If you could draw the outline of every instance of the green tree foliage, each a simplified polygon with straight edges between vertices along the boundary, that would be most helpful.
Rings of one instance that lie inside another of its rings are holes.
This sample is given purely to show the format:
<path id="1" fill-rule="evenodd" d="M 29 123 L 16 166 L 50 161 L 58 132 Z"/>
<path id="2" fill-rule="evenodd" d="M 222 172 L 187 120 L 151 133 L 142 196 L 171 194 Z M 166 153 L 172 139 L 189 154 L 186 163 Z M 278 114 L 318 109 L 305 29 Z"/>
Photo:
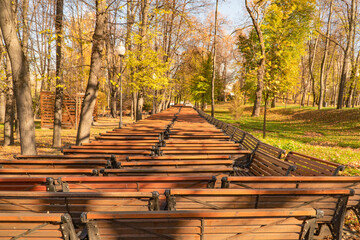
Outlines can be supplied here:
<path id="1" fill-rule="evenodd" d="M 126 52 L 126 65 L 131 73 L 129 76 L 129 85 L 132 91 L 145 90 L 160 90 L 168 86 L 169 80 L 166 74 L 169 70 L 170 62 L 165 62 L 163 61 L 165 54 L 161 49 L 157 50 L 152 49 L 153 41 L 157 35 L 150 32 L 147 35 L 147 39 L 142 39 L 140 35 L 135 33 L 132 35 L 134 43 L 142 46 Z"/>
<path id="2" fill-rule="evenodd" d="M 267 61 L 266 64 L 266 73 L 264 81 L 264 94 L 270 95 L 275 95 L 286 92 L 292 89 L 298 84 L 299 76 L 299 65 L 301 57 L 305 52 L 306 42 L 312 24 L 313 14 L 315 10 L 315 0 L 299 0 L 289 1 L 273 0 L 270 5 L 262 26 L 265 41 Z M 253 94 L 255 88 L 256 80 L 257 61 L 259 60 L 259 47 L 256 38 L 256 33 L 252 29 L 248 37 L 243 34 L 239 36 L 238 46 L 244 60 L 243 65 L 246 82 L 243 89 Z"/>
<path id="3" fill-rule="evenodd" d="M 211 101 L 211 89 L 212 67 L 212 55 L 209 53 L 199 64 L 197 69 L 196 74 L 194 74 L 191 80 L 190 90 L 192 97 L 192 99 L 198 102 L 206 103 L 210 103 Z"/>
<path id="4" fill-rule="evenodd" d="M 196 102 L 203 103 L 211 103 L 211 93 L 212 65 L 213 61 L 212 54 L 203 49 L 193 48 L 185 52 L 183 58 L 183 62 L 176 74 L 175 78 L 176 78 L 178 82 L 177 85 L 182 87 L 176 90 L 175 94 L 184 96 L 184 99 L 190 99 Z M 216 71 L 215 86 L 215 99 L 217 99 L 219 95 L 221 95 L 223 91 L 223 86 L 220 79 L 219 75 Z"/>

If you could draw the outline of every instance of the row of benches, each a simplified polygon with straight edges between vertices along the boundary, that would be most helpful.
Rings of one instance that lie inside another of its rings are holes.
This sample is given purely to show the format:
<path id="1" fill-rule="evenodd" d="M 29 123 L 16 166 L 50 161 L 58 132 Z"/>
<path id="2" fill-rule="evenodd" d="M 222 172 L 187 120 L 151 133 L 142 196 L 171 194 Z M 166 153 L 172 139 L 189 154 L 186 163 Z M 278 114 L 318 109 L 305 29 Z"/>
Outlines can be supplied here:
<path id="1" fill-rule="evenodd" d="M 329 225 L 335 240 L 341 238 L 346 207 L 349 196 L 353 196 L 354 192 L 352 189 L 330 189 L 326 190 L 322 189 L 172 189 L 165 191 L 166 201 L 165 209 L 171 211 L 196 211 L 204 210 L 213 211 L 232 210 L 236 211 L 241 209 L 245 209 L 249 212 L 255 209 L 276 209 L 280 211 L 285 208 L 295 210 L 305 208 L 322 209 L 323 215 L 318 218 L 316 230 L 321 235 L 322 229 L 324 225 Z M 0 191 L 0 211 L 3 213 L 16 213 L 21 216 L 31 213 L 67 213 L 72 217 L 75 228 L 79 231 L 81 227 L 80 217 L 83 212 L 90 211 L 112 214 L 119 214 L 113 212 L 136 211 L 156 211 L 160 210 L 159 194 L 156 192 L 42 192 Z M 170 211 L 166 214 L 173 215 Z"/>
<path id="2" fill-rule="evenodd" d="M 182 211 L 170 212 L 162 211 L 144 212 L 140 211 L 132 212 L 84 212 L 81 217 L 82 221 L 86 226 L 80 235 L 76 234 L 75 227 L 71 222 L 71 218 L 68 214 L 28 213 L 20 215 L 9 213 L 0 213 L 0 227 L 4 231 L 0 231 L 0 239 L 41 239 L 56 240 L 60 239 L 73 240 L 85 239 L 93 240 L 108 239 L 112 240 L 121 239 L 164 239 L 197 240 L 204 239 L 208 240 L 229 239 L 302 239 L 307 240 L 312 239 L 317 220 L 322 216 L 323 212 L 311 208 L 289 209 L 283 208 L 281 209 L 245 209 L 233 211 Z"/>
<path id="3" fill-rule="evenodd" d="M 249 212 L 258 209 L 270 209 L 280 211 L 284 209 L 298 210 L 304 208 L 321 209 L 324 215 L 318 218 L 316 230 L 321 237 L 323 225 L 329 225 L 335 239 L 341 239 L 343 225 L 347 201 L 349 196 L 353 194 L 350 189 L 338 189 L 332 190 L 314 189 L 310 190 L 306 189 L 283 189 L 228 189 L 173 189 L 167 191 L 166 209 L 170 210 L 165 213 L 169 216 L 172 215 L 172 211 L 211 211 L 236 210 L 244 209 Z M 46 193 L 16 192 L 0 192 L 0 208 L 3 213 L 16 213 L 21 216 L 30 212 L 37 213 L 68 213 L 72 218 L 78 233 L 81 228 L 80 215 L 85 211 L 91 211 L 110 214 L 118 214 L 117 212 L 157 210 L 157 212 L 160 208 L 157 193 L 135 192 L 116 192 L 112 193 L 80 192 L 60 192 Z"/>
<path id="4" fill-rule="evenodd" d="M 240 144 L 245 149 L 251 151 L 251 154 L 246 163 L 243 164 L 242 168 L 249 170 L 251 175 L 269 175 L 259 170 L 259 161 L 261 166 L 273 171 L 277 172 L 277 168 L 273 169 L 274 164 L 267 165 L 270 158 L 272 162 L 276 162 L 275 167 L 278 163 L 284 167 L 284 163 L 288 165 L 286 173 L 289 174 L 290 170 L 292 175 L 303 176 L 327 176 L 332 175 L 336 176 L 339 172 L 344 170 L 344 166 L 339 164 L 327 161 L 292 151 L 285 155 L 286 151 L 262 142 L 250 134 L 229 124 L 212 117 L 199 109 L 196 109 L 199 114 L 210 123 L 223 131 L 233 141 Z M 250 175 L 245 169 L 242 174 L 239 169 L 239 175 Z M 279 158 L 282 161 L 278 161 Z"/>
<path id="5" fill-rule="evenodd" d="M 317 189 L 303 185 L 299 187 L 267 187 L 235 189 L 236 176 L 228 176 L 233 172 L 232 163 L 238 167 L 240 172 L 241 164 L 253 151 L 231 153 L 233 144 L 228 138 L 208 138 L 213 134 L 220 136 L 221 132 L 194 113 L 192 109 L 182 108 L 181 112 L 176 108 L 163 115 L 165 129 L 161 139 L 156 139 L 157 147 L 164 156 L 147 156 L 98 154 L 70 153 L 55 158 L 43 157 L 16 156 L 18 160 L 37 161 L 68 161 L 69 165 L 64 164 L 59 168 L 42 170 L 45 177 L 46 171 L 55 178 L 14 178 L 10 179 L 0 178 L 0 206 L 10 214 L 29 216 L 35 214 L 46 216 L 47 212 L 57 213 L 59 218 L 55 221 L 46 220 L 42 223 L 31 223 L 34 227 L 20 230 L 16 234 L 43 234 L 41 225 L 51 223 L 58 227 L 55 239 L 99 239 L 293 239 L 313 239 L 314 233 L 319 240 L 324 232 L 324 226 L 329 225 L 335 239 L 341 239 L 343 220 L 346 208 L 359 203 L 356 181 L 360 181 L 353 178 L 346 180 L 356 185 L 330 185 L 339 177 L 329 177 L 328 184 L 324 189 Z M 61 216 L 72 217 L 73 228 L 77 235 L 69 238 L 70 234 L 62 231 Z M 106 145 L 123 146 L 128 140 L 101 139 Z M 128 134 L 152 131 L 144 125 L 141 130 L 131 130 Z M 95 171 L 82 166 L 90 165 L 92 161 L 99 161 Z M 272 155 L 259 151 L 254 153 L 261 159 Z M 82 174 L 102 174 L 108 176 L 96 177 L 76 176 Z M 186 154 L 171 154 L 167 150 L 190 151 Z M 221 184 L 211 175 L 225 176 Z M 35 170 L 18 168 L 18 173 Z M 208 153 L 208 150 L 221 151 L 221 154 Z M 273 168 L 279 168 L 279 163 L 272 161 Z M 129 129 L 123 128 L 116 131 L 125 133 Z M 137 143 L 146 145 L 145 140 L 137 140 Z M 192 120 L 201 124 L 194 124 L 190 127 Z M 106 163 L 109 168 L 99 166 Z M 291 179 L 297 177 L 281 177 L 285 179 Z M 71 168 L 77 164 L 80 168 Z M 220 168 L 220 164 L 224 164 L 224 169 Z M 268 164 L 260 167 L 266 169 Z M 9 235 L 16 231 L 9 231 Z M 211 149 L 202 149 L 207 146 Z"/>

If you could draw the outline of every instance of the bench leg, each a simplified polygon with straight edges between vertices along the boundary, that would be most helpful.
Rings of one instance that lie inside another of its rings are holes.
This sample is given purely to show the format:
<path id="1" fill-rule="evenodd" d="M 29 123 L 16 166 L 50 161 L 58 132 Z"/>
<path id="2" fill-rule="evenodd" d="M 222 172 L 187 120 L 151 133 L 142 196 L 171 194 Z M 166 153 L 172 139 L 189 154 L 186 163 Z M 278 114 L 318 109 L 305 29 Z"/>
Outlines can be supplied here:
<path id="1" fill-rule="evenodd" d="M 333 237 L 334 240 L 341 240 L 342 238 L 343 228 L 346 211 L 346 207 L 348 200 L 348 196 L 342 196 L 344 197 L 340 197 L 338 201 L 336 211 L 335 211 L 331 226 L 330 227 Z"/>
<path id="2" fill-rule="evenodd" d="M 354 212 L 357 218 L 357 219 L 359 222 L 360 224 L 360 203 L 359 205 L 351 209 L 354 211 Z"/>
<path id="3" fill-rule="evenodd" d="M 101 240 L 100 237 L 97 224 L 95 221 L 88 221 L 86 224 L 87 227 L 88 237 L 89 240 Z"/>
<path id="4" fill-rule="evenodd" d="M 64 214 L 62 217 L 62 221 L 61 228 L 63 232 L 63 235 L 64 239 L 73 240 L 79 240 L 78 236 L 77 235 L 71 218 L 69 214 Z"/>
<path id="5" fill-rule="evenodd" d="M 300 239 L 303 240 L 313 240 L 315 229 L 316 223 L 316 219 L 314 218 L 306 220 L 306 221 L 303 227 Z"/>

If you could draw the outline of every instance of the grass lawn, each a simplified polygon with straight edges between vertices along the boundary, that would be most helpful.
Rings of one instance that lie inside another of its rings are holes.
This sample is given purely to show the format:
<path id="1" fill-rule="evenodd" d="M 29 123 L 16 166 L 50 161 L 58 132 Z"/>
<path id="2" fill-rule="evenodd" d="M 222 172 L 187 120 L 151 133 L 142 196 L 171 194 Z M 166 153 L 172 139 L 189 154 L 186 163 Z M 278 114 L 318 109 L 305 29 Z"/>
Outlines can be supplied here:
<path id="1" fill-rule="evenodd" d="M 254 135 L 262 141 L 283 149 L 289 151 L 295 151 L 343 164 L 347 166 L 346 174 L 356 175 L 360 175 L 360 108 L 337 110 L 333 108 L 325 108 L 320 111 L 313 107 L 300 108 L 299 105 L 287 105 L 287 107 L 281 106 L 272 109 L 268 109 L 267 126 L 267 136 L 264 140 L 262 137 L 263 121 L 263 116 L 257 117 L 251 117 L 252 105 L 242 107 L 240 119 L 235 119 L 234 114 L 230 111 L 231 107 L 231 103 L 216 104 L 215 111 L 215 117 L 223 121 L 231 124 Z M 208 107 L 207 112 L 211 110 Z"/>

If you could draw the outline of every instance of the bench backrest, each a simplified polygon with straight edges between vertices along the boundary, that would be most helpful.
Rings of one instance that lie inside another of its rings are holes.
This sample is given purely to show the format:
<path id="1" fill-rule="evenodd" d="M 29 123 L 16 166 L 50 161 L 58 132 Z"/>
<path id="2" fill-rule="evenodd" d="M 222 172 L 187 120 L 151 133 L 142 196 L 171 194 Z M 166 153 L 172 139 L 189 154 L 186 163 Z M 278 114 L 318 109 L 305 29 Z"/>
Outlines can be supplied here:
<path id="1" fill-rule="evenodd" d="M 222 159 L 227 160 L 231 159 L 229 155 L 223 155 L 225 154 L 221 155 L 175 155 L 155 156 L 129 156 L 125 159 L 128 161 L 143 161 L 145 160 L 154 161 L 165 160 L 163 161 L 170 160 L 220 160 Z"/>
<path id="2" fill-rule="evenodd" d="M 48 186 L 52 185 L 53 181 L 53 179 L 52 178 L 40 177 L 9 177 L 5 178 L 1 177 L 0 180 L 0 191 L 37 191 L 44 192 L 48 191 Z"/>
<path id="3" fill-rule="evenodd" d="M 249 133 L 245 133 L 243 137 L 239 142 L 244 149 L 249 150 L 253 152 L 255 152 L 260 142 L 259 140 L 250 134 Z"/>
<path id="4" fill-rule="evenodd" d="M 292 172 L 296 170 L 296 169 L 295 165 L 293 165 L 285 161 L 279 159 L 271 155 L 269 155 L 265 153 L 256 151 L 253 155 L 252 159 L 250 161 L 248 168 L 249 168 L 251 173 L 252 173 L 256 176 L 287 176 L 291 174 Z"/>
<path id="5" fill-rule="evenodd" d="M 347 208 L 353 209 L 357 216 L 360 221 L 360 177 L 332 176 L 318 176 L 314 177 L 310 176 L 277 177 L 274 176 L 270 177 L 247 177 L 229 176 L 227 177 L 223 177 L 221 181 L 221 188 L 242 189 L 248 189 L 267 188 L 271 189 L 276 188 L 297 188 L 308 189 L 319 188 L 320 186 L 325 189 L 350 188 L 354 190 L 354 196 L 350 196 L 348 201 Z"/>
<path id="6" fill-rule="evenodd" d="M 85 211 L 136 211 L 159 210 L 159 192 L 21 192 L 23 191 L 15 192 L 16 191 L 10 192 L 0 191 L 0 212 L 7 213 L 17 213 L 20 215 L 31 212 L 32 213 L 68 213 L 71 215 L 75 222 L 79 220 L 81 213 Z"/>
<path id="7" fill-rule="evenodd" d="M 99 173 L 98 169 L 93 169 L 71 168 L 57 168 L 53 169 L 39 168 L 0 168 L 0 177 L 30 177 L 42 177 L 44 176 L 49 177 L 56 178 L 69 175 L 78 176 L 83 175 L 90 176 L 94 175 L 98 175 Z"/>
<path id="8" fill-rule="evenodd" d="M 349 196 L 354 194 L 352 189 L 263 189 L 177 189 L 172 189 L 165 192 L 167 199 L 167 210 L 194 210 L 207 209 L 215 210 L 236 209 L 259 208 L 282 208 L 286 207 L 295 209 L 303 207 L 308 207 L 320 209 L 324 210 L 324 217 L 319 219 L 320 222 L 328 224 L 332 226 L 332 233 L 335 238 L 342 235 L 342 231 L 346 210 L 346 206 Z"/>
<path id="9" fill-rule="evenodd" d="M 260 141 L 257 147 L 256 152 L 258 152 L 266 154 L 274 157 L 277 158 L 281 159 L 286 152 L 285 150 L 278 148 L 269 144 L 264 143 Z"/>
<path id="10" fill-rule="evenodd" d="M 167 168 L 205 168 L 226 167 L 233 167 L 234 161 L 232 160 L 206 160 L 208 161 L 200 160 L 189 160 L 181 161 L 177 160 L 173 160 L 171 161 L 147 161 L 125 162 L 117 162 L 117 168 L 127 169 L 146 168 L 152 168 L 156 169 Z"/>
<path id="11" fill-rule="evenodd" d="M 103 213 L 96 213 L 90 212 L 82 214 L 82 221 L 86 223 L 89 240 L 114 239 L 121 239 L 125 238 L 134 239 L 165 239 L 198 240 L 202 239 L 206 240 L 229 239 L 251 239 L 255 240 L 262 239 L 291 239 L 295 240 L 302 239 L 306 240 L 313 239 L 314 230 L 317 217 L 321 216 L 322 211 L 309 208 L 295 209 L 297 210 L 283 209 L 251 209 L 232 211 L 180 211 L 170 212 L 164 211 L 123 213 L 125 212 Z"/>
<path id="12" fill-rule="evenodd" d="M 165 176 L 160 178 L 156 176 L 141 176 L 139 177 L 63 177 L 56 180 L 58 184 L 64 192 L 70 191 L 71 192 L 142 192 L 152 192 L 157 191 L 161 193 L 170 188 L 215 188 L 216 178 L 217 177 L 213 176 L 200 177 L 196 176 L 182 177 L 169 177 Z"/>
<path id="13" fill-rule="evenodd" d="M 294 173 L 295 175 L 306 176 L 329 176 L 334 175 L 334 176 L 338 175 L 339 171 L 343 171 L 344 170 L 344 166 L 339 164 L 327 161 L 313 157 L 302 154 L 295 152 L 289 152 L 284 160 L 292 164 L 294 164 L 298 167 Z"/>
<path id="14" fill-rule="evenodd" d="M 69 214 L 40 213 L 24 213 L 20 215 L 13 213 L 0 213 L 0 239 L 38 239 L 57 240 L 61 239 L 68 240 L 80 240 L 77 236 L 73 225 L 72 220 Z"/>
<path id="15" fill-rule="evenodd" d="M 4 168 L 59 168 L 101 168 L 106 167 L 108 160 L 104 159 L 105 160 L 91 159 L 54 159 L 48 158 L 50 159 L 18 159 L 4 160 L 0 160 L 0 165 Z"/>
<path id="16" fill-rule="evenodd" d="M 105 176 L 160 176 L 195 176 L 193 175 L 200 176 L 210 176 L 229 175 L 233 174 L 233 168 L 223 167 L 216 167 L 212 168 L 174 168 L 152 169 L 145 168 L 131 169 L 101 169 L 99 172 Z"/>

